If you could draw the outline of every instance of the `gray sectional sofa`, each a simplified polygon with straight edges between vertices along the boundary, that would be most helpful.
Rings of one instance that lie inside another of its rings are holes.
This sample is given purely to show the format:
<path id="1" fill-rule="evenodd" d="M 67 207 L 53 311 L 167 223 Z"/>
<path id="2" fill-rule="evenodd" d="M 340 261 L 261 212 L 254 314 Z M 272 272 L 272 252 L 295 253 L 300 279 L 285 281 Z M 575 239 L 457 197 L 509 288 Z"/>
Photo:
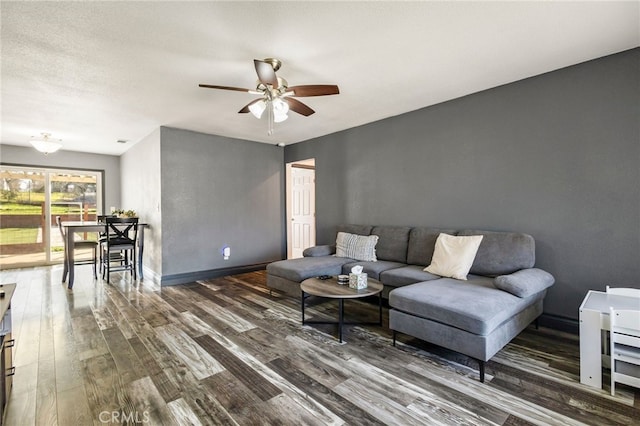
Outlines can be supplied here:
<path id="1" fill-rule="evenodd" d="M 475 358 L 479 363 L 480 380 L 484 382 L 484 363 L 539 316 L 542 312 L 546 289 L 554 283 L 553 275 L 535 267 L 535 241 L 530 235 L 519 233 L 390 226 L 343 225 L 337 231 L 361 235 L 377 235 L 376 255 L 377 261 L 360 261 L 335 255 L 335 245 L 317 246 L 305 250 L 303 258 L 278 261 L 267 265 L 267 286 L 294 296 L 300 296 L 300 282 L 310 277 L 348 273 L 354 265 L 361 265 L 369 277 L 377 279 L 384 284 L 383 296 L 389 300 L 389 328 L 393 330 L 394 346 L 398 331 Z M 483 237 L 466 281 L 434 275 L 423 270 L 431 261 L 439 233 L 454 235 L 482 235 Z"/>

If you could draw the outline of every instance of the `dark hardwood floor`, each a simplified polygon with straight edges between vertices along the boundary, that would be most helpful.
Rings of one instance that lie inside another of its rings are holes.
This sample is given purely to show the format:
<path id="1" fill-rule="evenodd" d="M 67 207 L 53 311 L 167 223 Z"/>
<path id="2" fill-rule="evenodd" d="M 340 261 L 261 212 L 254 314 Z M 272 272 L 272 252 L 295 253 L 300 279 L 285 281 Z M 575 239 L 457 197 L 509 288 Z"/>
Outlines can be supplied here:
<path id="1" fill-rule="evenodd" d="M 234 425 L 417 424 L 519 425 L 540 424 L 571 425 L 640 424 L 640 393 L 621 384 L 615 397 L 610 397 L 608 384 L 602 391 L 579 384 L 579 337 L 545 329 L 527 329 L 488 363 L 486 383 L 479 383 L 475 363 L 467 358 L 403 335 L 393 348 L 385 309 L 383 326 L 345 326 L 344 343 L 339 345 L 335 325 L 301 325 L 299 300 L 277 294 L 269 296 L 263 271 L 161 289 L 145 282 L 132 282 L 128 275 L 113 274 L 111 283 L 92 279 L 90 267 L 78 267 L 75 287 L 71 292 L 60 282 L 62 266 L 0 271 L 0 283 L 18 283 L 12 306 L 16 372 L 6 418 L 7 425 L 100 425 L 107 424 L 196 425 L 223 424 Z M 377 316 L 377 306 L 358 301 L 347 301 L 345 305 L 349 317 L 372 320 Z M 337 310 L 334 302 L 317 302 L 307 309 L 308 317 L 335 319 Z"/>

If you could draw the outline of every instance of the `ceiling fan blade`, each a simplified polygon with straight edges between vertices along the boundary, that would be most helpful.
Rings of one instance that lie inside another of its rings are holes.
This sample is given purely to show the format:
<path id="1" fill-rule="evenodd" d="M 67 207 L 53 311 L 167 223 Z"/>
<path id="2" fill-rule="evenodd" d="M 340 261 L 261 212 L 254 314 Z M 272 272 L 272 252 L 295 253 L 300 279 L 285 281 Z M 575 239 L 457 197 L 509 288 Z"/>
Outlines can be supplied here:
<path id="1" fill-rule="evenodd" d="M 304 97 L 330 95 L 339 94 L 339 89 L 337 85 L 302 85 L 296 86 L 288 87 L 287 92 L 293 91 L 295 93 L 291 96 Z"/>
<path id="2" fill-rule="evenodd" d="M 199 87 L 204 88 L 218 89 L 227 90 L 239 91 L 246 92 L 250 92 L 250 89 L 239 88 L 235 87 L 224 86 L 214 85 L 203 84 L 199 84 Z"/>
<path id="3" fill-rule="evenodd" d="M 309 116 L 315 112 L 315 111 L 303 103 L 294 98 L 286 97 L 282 98 L 289 106 L 290 110 L 291 110 L 304 116 Z"/>
<path id="4" fill-rule="evenodd" d="M 250 112 L 250 111 L 249 107 L 254 104 L 262 100 L 262 98 L 259 98 L 254 100 L 241 109 L 238 113 L 246 113 Z"/>
<path id="5" fill-rule="evenodd" d="M 254 64 L 258 78 L 260 82 L 266 85 L 271 85 L 275 88 L 279 87 L 277 78 L 273 67 L 270 63 L 263 61 L 254 59 Z"/>

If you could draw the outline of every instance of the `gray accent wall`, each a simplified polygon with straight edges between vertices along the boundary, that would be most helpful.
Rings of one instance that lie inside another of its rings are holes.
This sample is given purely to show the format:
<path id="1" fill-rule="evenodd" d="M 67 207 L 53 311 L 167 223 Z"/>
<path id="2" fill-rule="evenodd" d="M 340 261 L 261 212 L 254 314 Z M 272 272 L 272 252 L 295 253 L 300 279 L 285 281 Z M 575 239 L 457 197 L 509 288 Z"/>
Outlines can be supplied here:
<path id="1" fill-rule="evenodd" d="M 280 259 L 283 251 L 282 243 L 285 232 L 282 219 L 284 215 L 284 194 L 282 185 L 284 181 L 283 149 L 276 146 L 166 127 L 161 127 L 161 201 L 162 223 L 162 276 L 168 280 L 173 276 L 262 263 Z M 223 261 L 222 248 L 227 245 L 231 247 L 231 258 Z"/>
<path id="2" fill-rule="evenodd" d="M 95 154 L 61 150 L 51 154 L 45 155 L 30 147 L 12 145 L 0 144 L 0 161 L 5 164 L 14 164 L 27 166 L 53 168 L 83 169 L 88 170 L 100 170 L 104 171 L 104 210 L 107 212 L 110 206 L 116 206 L 120 204 L 120 157 L 118 156 Z"/>
<path id="3" fill-rule="evenodd" d="M 413 112 L 286 147 L 285 163 L 315 157 L 317 237 L 318 244 L 331 243 L 337 224 L 345 223 L 425 226 L 527 232 L 536 239 L 537 265 L 553 274 L 557 281 L 549 291 L 545 304 L 545 313 L 571 319 L 578 318 L 578 306 L 589 289 L 603 290 L 606 285 L 640 287 L 640 100 L 640 49 L 635 49 L 513 83 Z"/>

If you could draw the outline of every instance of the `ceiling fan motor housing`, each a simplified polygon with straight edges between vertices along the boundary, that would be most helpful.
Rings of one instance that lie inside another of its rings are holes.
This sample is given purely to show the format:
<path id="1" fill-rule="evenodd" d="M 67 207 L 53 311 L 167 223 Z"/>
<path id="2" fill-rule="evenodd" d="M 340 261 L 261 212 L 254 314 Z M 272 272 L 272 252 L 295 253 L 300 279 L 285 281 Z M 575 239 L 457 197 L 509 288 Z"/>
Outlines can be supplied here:
<path id="1" fill-rule="evenodd" d="M 283 63 L 279 60 L 275 58 L 265 58 L 263 61 L 270 64 L 275 72 L 279 70 L 282 64 Z"/>

